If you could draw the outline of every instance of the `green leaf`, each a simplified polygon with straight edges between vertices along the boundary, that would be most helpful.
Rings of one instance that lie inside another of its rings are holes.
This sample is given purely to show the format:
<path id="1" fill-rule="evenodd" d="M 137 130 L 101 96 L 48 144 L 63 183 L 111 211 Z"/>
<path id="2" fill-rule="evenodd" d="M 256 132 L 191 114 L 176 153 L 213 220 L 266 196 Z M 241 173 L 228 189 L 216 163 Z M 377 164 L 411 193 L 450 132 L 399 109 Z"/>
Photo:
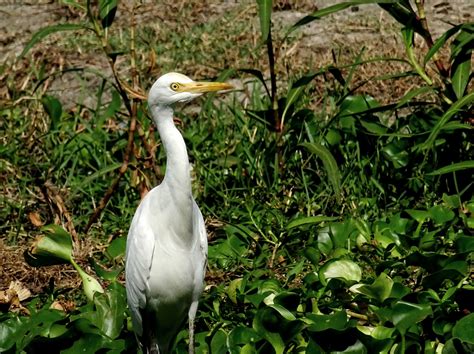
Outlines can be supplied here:
<path id="1" fill-rule="evenodd" d="M 305 225 L 308 225 L 319 224 L 323 222 L 334 221 L 338 219 L 337 217 L 319 216 L 312 216 L 308 217 L 299 217 L 290 221 L 286 227 L 287 229 L 288 230 Z"/>
<path id="2" fill-rule="evenodd" d="M 464 161 L 445 166 L 438 169 L 432 172 L 426 174 L 429 175 L 439 175 L 456 172 L 458 171 L 470 169 L 474 169 L 474 160 L 470 160 L 468 161 Z"/>
<path id="3" fill-rule="evenodd" d="M 80 30 L 84 29 L 91 30 L 90 28 L 82 24 L 76 24 L 68 23 L 66 24 L 59 24 L 46 27 L 41 29 L 34 34 L 30 40 L 25 46 L 22 52 L 19 57 L 19 59 L 23 58 L 31 48 L 39 42 L 50 34 L 63 31 Z"/>
<path id="4" fill-rule="evenodd" d="M 268 311 L 273 311 L 275 310 L 268 309 L 267 312 L 265 309 L 266 308 L 258 310 L 253 320 L 253 325 L 252 323 L 253 328 L 258 334 L 269 342 L 272 346 L 276 354 L 284 354 L 285 345 L 279 333 L 273 332 L 269 330 L 265 324 L 268 324 L 269 321 L 268 316 Z M 277 320 L 275 317 L 274 319 L 276 322 Z M 215 353 L 221 353 L 221 351 Z"/>
<path id="5" fill-rule="evenodd" d="M 354 262 L 350 260 L 341 259 L 339 260 L 333 260 L 329 261 L 322 266 L 320 270 L 320 278 L 323 285 L 327 284 L 328 280 L 335 278 L 342 280 L 348 284 L 360 281 L 362 274 L 361 268 Z"/>
<path id="6" fill-rule="evenodd" d="M 401 334 L 405 334 L 408 329 L 412 326 L 422 321 L 427 317 L 432 314 L 432 310 L 430 305 L 426 304 L 416 304 L 403 301 L 398 301 L 392 308 L 392 321 L 395 326 Z"/>
<path id="7" fill-rule="evenodd" d="M 290 30 L 291 31 L 298 27 L 302 26 L 326 16 L 340 11 L 356 5 L 368 4 L 377 3 L 393 3 L 395 0 L 358 0 L 354 1 L 351 1 L 339 3 L 319 10 L 312 13 L 304 17 L 294 24 Z"/>
<path id="8" fill-rule="evenodd" d="M 44 96 L 41 100 L 41 101 L 46 112 L 47 113 L 51 120 L 51 124 L 50 129 L 54 130 L 57 129 L 62 116 L 62 106 L 59 100 L 56 98 L 52 96 Z"/>
<path id="9" fill-rule="evenodd" d="M 380 106 L 377 100 L 372 97 L 368 95 L 355 95 L 351 96 L 347 96 L 341 103 L 339 109 L 339 116 L 348 116 L 366 112 L 366 111 Z"/>
<path id="10" fill-rule="evenodd" d="M 84 271 L 73 259 L 71 259 L 71 263 L 74 267 L 80 276 L 82 281 L 83 289 L 84 293 L 88 299 L 89 301 L 93 301 L 95 293 L 103 293 L 104 291 L 102 287 L 98 281 L 92 276 L 91 276 Z"/>
<path id="11" fill-rule="evenodd" d="M 399 101 L 395 107 L 396 109 L 406 105 L 410 103 L 416 96 L 430 92 L 434 92 L 434 89 L 430 86 L 423 86 L 421 87 L 415 88 L 408 91 Z"/>
<path id="12" fill-rule="evenodd" d="M 69 233 L 68 233 L 61 227 L 57 225 L 47 225 L 41 229 L 43 234 L 35 241 L 30 252 L 25 252 L 25 260 L 31 265 L 36 267 L 48 265 L 68 263 L 72 262 L 72 239 Z"/>
<path id="13" fill-rule="evenodd" d="M 471 51 L 457 56 L 454 61 L 451 68 L 451 76 L 452 86 L 457 98 L 461 98 L 464 94 L 470 79 L 471 71 Z"/>
<path id="14" fill-rule="evenodd" d="M 125 288 L 117 282 L 113 282 L 107 289 L 107 292 L 94 297 L 94 303 L 97 311 L 97 315 L 95 324 L 100 328 L 102 332 L 110 338 L 115 339 L 120 335 L 125 317 L 126 301 Z"/>
<path id="15" fill-rule="evenodd" d="M 262 39 L 265 41 L 267 41 L 270 33 L 271 27 L 272 0 L 257 0 L 259 14 L 261 31 Z"/>
<path id="16" fill-rule="evenodd" d="M 111 242 L 107 248 L 107 253 L 110 258 L 114 259 L 119 257 L 124 256 L 126 248 L 126 238 L 127 237 L 123 236 L 122 237 L 116 238 Z"/>
<path id="17" fill-rule="evenodd" d="M 348 321 L 347 315 L 345 311 L 335 311 L 334 313 L 329 315 L 309 313 L 302 319 L 308 326 L 308 330 L 313 332 L 317 332 L 324 331 L 328 329 L 343 330 L 346 328 Z"/>
<path id="18" fill-rule="evenodd" d="M 118 0 L 99 0 L 99 15 L 101 19 L 103 29 L 109 27 L 112 23 L 115 17 L 116 9 L 117 11 Z"/>
<path id="19" fill-rule="evenodd" d="M 352 286 L 349 290 L 356 293 L 363 294 L 380 302 L 382 302 L 389 297 L 392 291 L 393 284 L 393 280 L 385 273 L 381 273 L 375 280 L 371 285 L 363 284 L 356 284 Z"/>
<path id="20" fill-rule="evenodd" d="M 232 302 L 235 304 L 237 304 L 237 290 L 240 286 L 242 282 L 242 278 L 237 278 L 233 280 L 232 280 L 227 288 L 227 294 Z"/>
<path id="21" fill-rule="evenodd" d="M 419 145 L 419 148 L 423 150 L 431 149 L 439 133 L 446 123 L 465 106 L 472 104 L 474 101 L 474 91 L 461 98 L 452 105 L 438 121 L 435 126 L 431 129 L 431 133 L 427 139 L 423 144 Z"/>
<path id="22" fill-rule="evenodd" d="M 458 25 L 451 28 L 447 31 L 445 32 L 435 41 L 433 45 L 428 51 L 424 58 L 424 64 L 425 66 L 428 62 L 438 51 L 448 40 L 451 37 L 459 31 L 459 29 L 464 25 Z"/>
<path id="23" fill-rule="evenodd" d="M 474 344 L 474 330 L 473 332 L 474 324 L 474 312 L 457 321 L 453 329 L 452 334 L 454 338 L 457 338 L 462 341 L 467 343 Z"/>
<path id="24" fill-rule="evenodd" d="M 322 161 L 328 176 L 328 178 L 334 189 L 335 193 L 339 195 L 341 190 L 341 175 L 337 163 L 335 159 L 328 149 L 320 144 L 314 143 L 302 143 L 301 145 L 315 155 L 319 157 Z"/>
<path id="25" fill-rule="evenodd" d="M 431 207 L 429 210 L 432 220 L 436 223 L 434 224 L 440 225 L 444 224 L 449 221 L 453 220 L 455 216 L 454 212 L 450 209 L 442 205 L 438 205 Z"/>

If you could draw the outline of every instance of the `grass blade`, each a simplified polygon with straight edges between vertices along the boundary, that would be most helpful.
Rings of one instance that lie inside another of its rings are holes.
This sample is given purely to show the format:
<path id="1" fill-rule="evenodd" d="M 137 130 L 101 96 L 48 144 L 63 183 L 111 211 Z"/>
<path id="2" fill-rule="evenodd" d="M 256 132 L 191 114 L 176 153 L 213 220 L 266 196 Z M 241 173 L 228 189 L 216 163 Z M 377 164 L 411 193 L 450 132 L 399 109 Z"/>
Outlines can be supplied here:
<path id="1" fill-rule="evenodd" d="M 73 24 L 67 23 L 63 24 L 54 25 L 42 28 L 34 34 L 30 40 L 26 45 L 19 57 L 19 59 L 23 58 L 29 50 L 43 39 L 49 35 L 56 32 L 87 29 L 91 29 L 83 24 Z"/>
<path id="2" fill-rule="evenodd" d="M 333 187 L 335 192 L 339 194 L 341 190 L 341 175 L 337 163 L 335 159 L 328 149 L 320 144 L 316 143 L 305 143 L 300 144 L 313 154 L 319 157 L 322 161 L 328 175 L 329 180 Z"/>
<path id="3" fill-rule="evenodd" d="M 468 161 L 464 161 L 456 163 L 451 164 L 440 168 L 432 172 L 427 174 L 428 175 L 440 175 L 454 172 L 462 170 L 473 169 L 474 169 L 474 160 L 470 160 Z"/>
<path id="4" fill-rule="evenodd" d="M 262 40 L 267 41 L 270 32 L 271 20 L 272 4 L 272 0 L 257 0 L 259 15 L 261 28 Z"/>

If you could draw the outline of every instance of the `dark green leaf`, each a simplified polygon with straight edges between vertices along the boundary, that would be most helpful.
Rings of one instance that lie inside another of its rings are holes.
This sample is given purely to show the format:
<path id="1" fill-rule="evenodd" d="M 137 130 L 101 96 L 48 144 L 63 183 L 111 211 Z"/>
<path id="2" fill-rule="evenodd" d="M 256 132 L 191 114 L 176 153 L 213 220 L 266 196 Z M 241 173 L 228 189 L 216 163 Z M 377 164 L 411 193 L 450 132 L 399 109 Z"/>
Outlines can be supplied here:
<path id="1" fill-rule="evenodd" d="M 305 225 L 308 225 L 319 224 L 323 222 L 334 221 L 338 219 L 337 217 L 332 217 L 324 216 L 320 215 L 322 216 L 299 217 L 290 221 L 286 227 L 288 230 Z"/>
<path id="2" fill-rule="evenodd" d="M 430 305 L 426 304 L 421 304 L 411 303 L 403 301 L 398 301 L 392 308 L 393 312 L 392 316 L 392 320 L 396 328 L 403 334 L 412 326 L 422 321 L 427 317 L 432 314 L 432 310 Z"/>
<path id="3" fill-rule="evenodd" d="M 462 318 L 456 322 L 452 332 L 454 338 L 457 338 L 464 342 L 471 343 L 469 344 L 474 344 L 474 330 L 473 332 L 474 324 L 474 312 Z"/>
<path id="4" fill-rule="evenodd" d="M 329 315 L 308 313 L 303 320 L 308 326 L 308 330 L 316 332 L 324 331 L 328 329 L 342 330 L 346 328 L 348 322 L 347 315 L 345 311 L 335 311 L 334 313 Z"/>
<path id="5" fill-rule="evenodd" d="M 440 168 L 430 173 L 427 173 L 427 175 L 440 175 L 470 169 L 474 169 L 474 160 L 470 160 L 468 161 L 464 161 L 456 163 L 451 164 Z"/>

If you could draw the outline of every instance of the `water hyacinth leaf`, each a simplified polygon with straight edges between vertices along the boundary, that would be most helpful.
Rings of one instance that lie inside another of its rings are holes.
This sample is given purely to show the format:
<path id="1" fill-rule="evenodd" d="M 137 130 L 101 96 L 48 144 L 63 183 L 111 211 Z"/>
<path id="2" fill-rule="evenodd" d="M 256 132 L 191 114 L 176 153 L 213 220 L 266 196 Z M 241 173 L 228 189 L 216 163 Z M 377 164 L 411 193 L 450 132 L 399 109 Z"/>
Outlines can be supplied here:
<path id="1" fill-rule="evenodd" d="M 393 284 L 393 280 L 385 273 L 381 273 L 374 281 L 371 285 L 363 284 L 356 284 L 352 286 L 349 290 L 356 293 L 363 294 L 380 302 L 382 302 L 390 296 L 392 291 Z"/>
<path id="2" fill-rule="evenodd" d="M 373 108 L 379 107 L 380 105 L 376 99 L 368 95 L 351 95 L 353 96 L 348 96 L 344 99 L 340 105 L 339 110 L 339 116 L 348 116 L 357 114 L 365 112 Z"/>
<path id="3" fill-rule="evenodd" d="M 117 338 L 120 334 L 125 317 L 126 300 L 124 287 L 117 282 L 113 282 L 108 288 L 106 293 L 100 294 L 94 298 L 94 302 L 97 312 L 97 316 L 95 324 L 100 328 L 102 332 L 110 338 L 113 339 Z"/>
<path id="4" fill-rule="evenodd" d="M 48 225 L 42 228 L 42 233 L 33 244 L 31 250 L 25 253 L 25 259 L 30 265 L 38 267 L 48 265 L 68 263 L 72 262 L 72 240 L 71 235 L 64 230 L 61 226 L 55 225 Z"/>
<path id="5" fill-rule="evenodd" d="M 309 313 L 301 320 L 308 325 L 308 330 L 311 331 L 318 332 L 328 330 L 326 329 L 342 330 L 346 328 L 348 321 L 347 315 L 345 311 L 336 311 L 332 314 L 327 315 L 323 314 L 317 314 Z"/>
<path id="6" fill-rule="evenodd" d="M 474 344 L 474 330 L 473 332 L 474 324 L 474 312 L 457 321 L 452 331 L 453 337 L 467 343 Z"/>
<path id="7" fill-rule="evenodd" d="M 342 280 L 346 283 L 349 284 L 360 281 L 362 275 L 361 268 L 354 262 L 350 260 L 341 259 L 337 260 L 333 260 L 329 261 L 322 266 L 320 270 L 320 278 L 323 285 L 326 285 L 329 280 L 334 278 Z"/>
<path id="8" fill-rule="evenodd" d="M 442 205 L 438 205 L 431 207 L 429 210 L 431 217 L 435 224 L 440 225 L 441 225 L 449 221 L 453 220 L 455 216 L 454 212 L 450 209 Z"/>
<path id="9" fill-rule="evenodd" d="M 126 237 L 120 237 L 113 240 L 112 241 L 107 248 L 107 254 L 110 258 L 114 259 L 119 257 L 124 256 L 126 247 Z"/>
<path id="10" fill-rule="evenodd" d="M 395 326 L 399 331 L 400 333 L 405 334 L 408 329 L 412 326 L 422 321 L 427 317 L 432 314 L 432 310 L 430 305 L 426 304 L 421 304 L 411 303 L 403 301 L 399 301 L 393 305 L 392 310 L 392 321 Z"/>
<path id="11" fill-rule="evenodd" d="M 273 319 L 269 319 L 269 312 L 264 309 L 260 309 L 254 318 L 252 326 L 255 331 L 263 338 L 267 340 L 272 346 L 276 354 L 284 354 L 285 345 L 281 337 L 278 333 L 270 331 L 266 326 L 273 321 L 273 326 L 278 326 L 278 320 L 275 315 Z M 273 310 L 267 309 L 270 311 L 275 311 Z"/>
<path id="12" fill-rule="evenodd" d="M 460 236 L 456 238 L 455 242 L 455 246 L 458 253 L 463 253 L 474 252 L 474 237 L 470 236 Z"/>

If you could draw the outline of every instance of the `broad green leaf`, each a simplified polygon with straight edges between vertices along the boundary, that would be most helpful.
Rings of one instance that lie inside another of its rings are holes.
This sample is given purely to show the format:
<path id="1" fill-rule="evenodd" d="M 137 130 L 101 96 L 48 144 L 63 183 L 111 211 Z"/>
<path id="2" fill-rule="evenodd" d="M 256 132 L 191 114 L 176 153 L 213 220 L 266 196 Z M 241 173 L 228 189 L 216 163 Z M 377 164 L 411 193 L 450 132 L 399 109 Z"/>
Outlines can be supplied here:
<path id="1" fill-rule="evenodd" d="M 407 213 L 414 219 L 419 223 L 422 223 L 431 218 L 431 214 L 429 211 L 423 210 L 413 210 L 409 209 L 404 211 Z"/>
<path id="2" fill-rule="evenodd" d="M 340 259 L 338 260 L 333 260 L 329 261 L 322 266 L 320 270 L 320 278 L 322 283 L 325 284 L 331 279 L 335 278 L 340 279 L 349 284 L 360 281 L 362 274 L 361 268 L 354 262 L 350 260 Z"/>
<path id="3" fill-rule="evenodd" d="M 113 282 L 107 289 L 107 292 L 94 297 L 94 302 L 97 312 L 97 320 L 96 324 L 106 336 L 112 339 L 116 339 L 120 335 L 125 317 L 126 301 L 125 292 L 125 288 L 117 282 Z"/>
<path id="4" fill-rule="evenodd" d="M 453 329 L 452 334 L 454 338 L 457 338 L 462 341 L 467 343 L 474 344 L 474 313 L 470 313 L 470 314 L 464 317 L 457 321 Z"/>
<path id="5" fill-rule="evenodd" d="M 429 210 L 432 219 L 435 223 L 436 224 L 440 225 L 445 223 L 454 219 L 455 215 L 453 211 L 450 209 L 442 205 L 438 205 L 431 207 Z"/>
<path id="6" fill-rule="evenodd" d="M 380 302 L 382 302 L 389 297 L 392 291 L 393 284 L 393 280 L 385 273 L 381 273 L 374 281 L 371 285 L 363 284 L 356 284 L 352 286 L 349 290 L 356 293 L 363 294 L 371 298 L 373 298 Z"/>
<path id="7" fill-rule="evenodd" d="M 341 103 L 339 109 L 339 116 L 344 116 L 353 115 L 365 112 L 369 110 L 380 106 L 379 102 L 374 98 L 368 95 L 354 95 L 352 96 L 347 96 Z"/>
<path id="8" fill-rule="evenodd" d="M 19 57 L 20 59 L 24 57 L 31 48 L 38 43 L 43 39 L 49 35 L 53 33 L 64 31 L 79 30 L 85 29 L 90 30 L 90 28 L 82 24 L 66 23 L 68 24 L 59 24 L 45 27 L 34 33 L 34 34 L 30 40 L 25 46 L 22 52 Z"/>
<path id="9" fill-rule="evenodd" d="M 290 221 L 286 227 L 288 230 L 305 225 L 308 225 L 319 224 L 323 222 L 334 221 L 338 219 L 337 217 L 319 216 L 312 216 L 310 217 L 299 217 Z"/>
<path id="10" fill-rule="evenodd" d="M 238 345 L 257 342 L 261 337 L 252 329 L 247 327 L 241 326 L 237 326 L 230 331 L 228 335 L 228 339 L 230 347 Z"/>
<path id="11" fill-rule="evenodd" d="M 393 311 L 392 316 L 392 320 L 395 326 L 400 332 L 401 334 L 405 334 L 408 329 L 412 326 L 422 321 L 427 317 L 432 314 L 432 310 L 430 305 L 426 304 L 419 304 L 411 303 L 403 301 L 398 301 L 392 308 Z"/>
<path id="12" fill-rule="evenodd" d="M 262 39 L 265 41 L 267 41 L 270 33 L 271 27 L 272 0 L 257 0 L 259 14 L 261 31 Z"/>
<path id="13" fill-rule="evenodd" d="M 323 164 L 328 175 L 328 178 L 334 189 L 335 193 L 339 195 L 341 190 L 341 175 L 337 163 L 335 159 L 328 149 L 320 144 L 314 143 L 302 143 L 301 145 L 312 153 L 320 158 L 323 162 Z"/>
<path id="14" fill-rule="evenodd" d="M 127 237 L 123 236 L 121 237 L 115 238 L 109 245 L 107 248 L 107 253 L 110 258 L 114 259 L 125 255 L 126 245 L 126 238 Z"/>
<path id="15" fill-rule="evenodd" d="M 25 257 L 29 264 L 37 267 L 47 265 L 67 263 L 72 261 L 72 239 L 70 234 L 66 232 L 63 228 L 57 225 L 48 225 L 42 228 L 42 233 L 34 243 L 30 252 L 26 252 Z"/>
<path id="16" fill-rule="evenodd" d="M 456 238 L 455 243 L 456 248 L 458 252 L 459 253 L 463 253 L 474 252 L 474 237 L 472 236 L 464 236 L 464 235 Z"/>
<path id="17" fill-rule="evenodd" d="M 348 321 L 347 315 L 345 311 L 335 311 L 334 313 L 329 315 L 309 313 L 301 320 L 308 325 L 308 330 L 316 332 L 324 331 L 328 329 L 342 330 L 346 328 Z"/>
<path id="18" fill-rule="evenodd" d="M 458 171 L 470 169 L 474 169 L 474 160 L 470 160 L 468 161 L 464 161 L 456 163 L 451 164 L 440 168 L 432 172 L 428 173 L 426 174 L 428 175 L 439 175 L 456 172 Z"/>
<path id="19" fill-rule="evenodd" d="M 276 354 L 284 354 L 285 345 L 279 333 L 271 331 L 267 328 L 269 321 L 268 315 L 272 316 L 272 313 L 268 311 L 275 311 L 268 308 L 264 308 L 258 310 L 253 320 L 253 328 L 259 335 L 267 340 L 272 346 Z M 278 326 L 276 315 L 272 320 L 275 321 L 274 326 Z"/>

